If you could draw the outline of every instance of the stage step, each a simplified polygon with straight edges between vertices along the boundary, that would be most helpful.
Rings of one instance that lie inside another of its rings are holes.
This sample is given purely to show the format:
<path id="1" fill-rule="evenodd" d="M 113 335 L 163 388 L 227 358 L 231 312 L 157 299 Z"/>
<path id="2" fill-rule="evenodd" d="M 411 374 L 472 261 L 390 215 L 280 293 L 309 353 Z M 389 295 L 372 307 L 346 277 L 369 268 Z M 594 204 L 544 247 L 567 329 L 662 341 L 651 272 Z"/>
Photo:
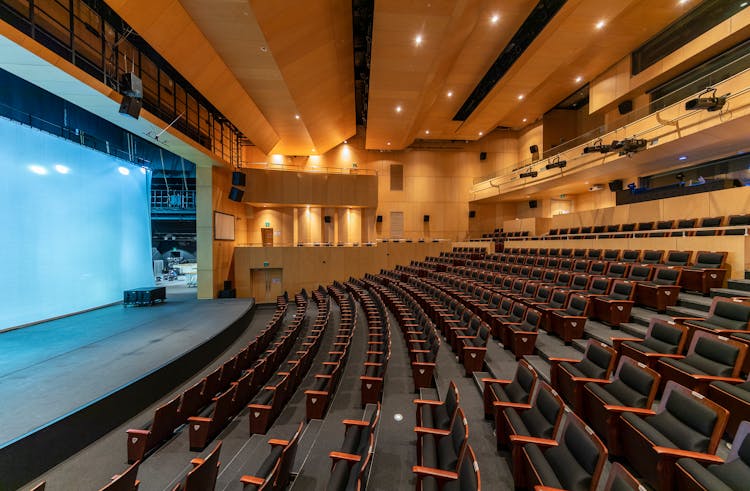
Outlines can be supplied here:
<path id="1" fill-rule="evenodd" d="M 750 292 L 750 279 L 735 279 L 737 280 L 730 279 L 728 282 L 728 288 L 738 290 L 742 290 Z"/>
<path id="2" fill-rule="evenodd" d="M 641 324 L 635 323 L 623 323 L 620 325 L 620 329 L 624 335 L 629 336 L 633 336 L 641 338 L 645 338 L 648 327 Z"/>
<path id="3" fill-rule="evenodd" d="M 655 317 L 656 318 L 666 320 L 671 320 L 670 315 L 661 314 L 657 313 L 657 312 L 640 307 L 633 307 L 631 311 L 631 321 L 634 323 L 640 324 L 647 327 L 649 324 L 651 319 Z"/>
<path id="4" fill-rule="evenodd" d="M 693 309 L 684 307 L 677 306 L 667 307 L 667 314 L 673 317 L 694 317 L 705 318 L 707 313 L 706 311 L 698 310 Z"/>
<path id="5" fill-rule="evenodd" d="M 724 297 L 750 297 L 750 291 L 736 289 L 724 288 L 711 288 L 711 297 L 719 296 Z"/>
<path id="6" fill-rule="evenodd" d="M 678 299 L 678 306 L 699 310 L 703 311 L 708 312 L 712 303 L 711 298 L 696 294 L 686 293 L 680 293 Z"/>
<path id="7" fill-rule="evenodd" d="M 540 356 L 536 355 L 527 355 L 523 357 L 535 370 L 539 375 L 541 379 L 550 384 L 550 364 L 544 359 Z"/>

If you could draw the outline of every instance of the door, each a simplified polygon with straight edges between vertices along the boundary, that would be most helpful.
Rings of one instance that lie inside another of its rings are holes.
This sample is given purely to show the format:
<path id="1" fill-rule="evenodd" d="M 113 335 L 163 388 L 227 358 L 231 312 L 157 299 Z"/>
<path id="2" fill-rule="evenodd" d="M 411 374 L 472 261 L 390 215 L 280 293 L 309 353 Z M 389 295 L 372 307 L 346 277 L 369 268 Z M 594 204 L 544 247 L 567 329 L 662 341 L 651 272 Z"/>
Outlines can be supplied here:
<path id="1" fill-rule="evenodd" d="M 257 303 L 275 303 L 277 296 L 283 294 L 282 274 L 284 269 L 278 268 L 260 268 L 256 269 L 251 269 L 251 273 L 252 295 L 255 299 Z"/>
<path id="2" fill-rule="evenodd" d="M 390 212 L 390 238 L 402 238 L 404 234 L 404 216 L 403 212 L 397 211 L 399 212 Z"/>

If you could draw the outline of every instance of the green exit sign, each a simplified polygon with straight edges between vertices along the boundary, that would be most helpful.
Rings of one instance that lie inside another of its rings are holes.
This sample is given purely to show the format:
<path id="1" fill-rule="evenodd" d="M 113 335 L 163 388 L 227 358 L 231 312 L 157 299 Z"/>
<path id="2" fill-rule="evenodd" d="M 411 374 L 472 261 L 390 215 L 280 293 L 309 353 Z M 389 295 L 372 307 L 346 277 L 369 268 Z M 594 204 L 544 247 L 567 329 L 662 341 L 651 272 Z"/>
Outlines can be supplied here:
<path id="1" fill-rule="evenodd" d="M 269 263 L 268 261 L 264 261 L 263 263 L 263 267 L 269 267 Z"/>
<path id="2" fill-rule="evenodd" d="M 266 221 L 265 223 L 265 227 L 268 228 L 271 226 L 270 222 Z"/>

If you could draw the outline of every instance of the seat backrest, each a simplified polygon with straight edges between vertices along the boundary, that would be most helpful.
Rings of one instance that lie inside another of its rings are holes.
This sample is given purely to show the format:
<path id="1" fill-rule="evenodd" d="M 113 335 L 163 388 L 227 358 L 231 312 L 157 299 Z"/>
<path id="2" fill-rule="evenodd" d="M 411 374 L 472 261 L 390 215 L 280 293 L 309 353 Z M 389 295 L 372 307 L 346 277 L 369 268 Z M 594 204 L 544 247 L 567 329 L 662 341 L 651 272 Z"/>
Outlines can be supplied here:
<path id="1" fill-rule="evenodd" d="M 637 227 L 639 231 L 642 231 L 653 230 L 655 223 L 653 222 L 639 222 Z"/>
<path id="2" fill-rule="evenodd" d="M 717 447 L 712 441 L 720 439 L 713 434 L 719 429 L 723 432 L 721 422 L 722 410 L 724 418 L 724 427 L 727 413 L 725 409 L 721 408 L 699 394 L 693 393 L 688 389 L 677 384 L 673 381 L 668 381 L 661 404 L 655 416 L 649 416 L 643 419 L 660 432 L 680 449 L 698 452 L 713 453 Z"/>
<path id="3" fill-rule="evenodd" d="M 202 379 L 185 391 L 182 397 L 180 409 L 180 420 L 186 420 L 188 417 L 197 415 L 199 410 L 203 405 L 203 400 L 201 394 L 203 393 L 205 385 L 205 379 Z"/>
<path id="4" fill-rule="evenodd" d="M 619 258 L 620 254 L 620 250 L 618 249 L 605 249 L 603 255 L 603 259 L 606 261 L 617 261 Z"/>
<path id="5" fill-rule="evenodd" d="M 664 250 L 645 250 L 643 253 L 643 257 L 641 262 L 645 264 L 656 264 L 660 263 L 664 254 Z"/>
<path id="6" fill-rule="evenodd" d="M 691 254 L 692 256 L 692 251 L 669 251 L 665 260 L 663 264 L 670 266 L 687 266 L 690 260 Z"/>
<path id="7" fill-rule="evenodd" d="M 115 477 L 105 486 L 100 489 L 100 491 L 132 491 L 136 489 L 137 475 L 138 469 L 140 464 L 140 460 L 134 463 L 123 472 Z"/>
<path id="8" fill-rule="evenodd" d="M 588 250 L 584 249 L 576 248 L 573 252 L 573 258 L 577 259 L 584 258 L 586 255 L 586 251 Z"/>
<path id="9" fill-rule="evenodd" d="M 657 224 L 656 228 L 660 230 L 664 230 L 672 228 L 674 224 L 674 220 L 667 220 L 665 221 L 659 221 Z"/>
<path id="10" fill-rule="evenodd" d="M 626 224 L 623 224 L 621 228 L 621 231 L 625 232 L 626 231 L 634 231 L 636 227 L 636 224 L 634 223 L 630 223 Z"/>
<path id="11" fill-rule="evenodd" d="M 594 278 L 591 283 L 588 289 L 587 293 L 591 294 L 600 295 L 606 294 L 609 287 L 609 280 L 605 278 Z"/>
<path id="12" fill-rule="evenodd" d="M 747 329 L 750 318 L 750 304 L 720 298 L 714 300 L 711 315 L 706 321 L 730 329 Z"/>
<path id="13" fill-rule="evenodd" d="M 453 381 L 451 381 L 448 388 L 444 402 L 445 403 L 445 407 L 448 413 L 453 416 L 458 407 L 460 400 L 460 395 L 459 391 L 457 387 Z"/>
<path id="14" fill-rule="evenodd" d="M 726 259 L 727 253 L 725 252 L 713 252 L 701 251 L 697 253 L 692 266 L 696 268 L 722 268 Z"/>
<path id="15" fill-rule="evenodd" d="M 188 474 L 184 483 L 183 491 L 202 491 L 214 489 L 220 464 L 219 457 L 222 442 L 220 441 L 207 457 L 195 465 L 195 466 Z"/>
<path id="16" fill-rule="evenodd" d="M 551 386 L 544 382 L 540 382 L 532 406 L 529 410 L 537 413 L 549 425 L 545 428 L 533 427 L 528 427 L 534 437 L 547 438 L 554 438 L 559 428 L 564 413 L 565 403 L 559 395 Z M 527 418 L 528 422 L 537 418 Z"/>
<path id="17" fill-rule="evenodd" d="M 291 470 L 295 460 L 298 446 L 298 442 L 305 422 L 300 422 L 299 426 L 292 437 L 284 447 L 278 462 L 272 473 L 273 489 L 285 489 L 289 482 Z"/>
<path id="18" fill-rule="evenodd" d="M 564 305 L 567 299 L 568 293 L 562 290 L 555 290 L 552 295 L 550 301 L 548 303 L 548 307 L 553 309 L 558 308 L 564 308 Z"/>
<path id="19" fill-rule="evenodd" d="M 685 229 L 694 228 L 697 222 L 697 218 L 693 218 L 691 219 L 683 219 L 679 220 L 676 228 L 681 229 Z"/>
<path id="20" fill-rule="evenodd" d="M 620 225 L 618 224 L 614 224 L 616 225 L 609 225 L 606 227 L 606 231 L 609 232 L 616 232 L 620 230 Z"/>
<path id="21" fill-rule="evenodd" d="M 609 298 L 617 300 L 630 300 L 633 298 L 635 291 L 634 284 L 629 282 L 625 281 L 616 280 L 613 285 L 610 293 Z"/>
<path id="22" fill-rule="evenodd" d="M 576 294 L 571 294 L 568 300 L 568 305 L 565 311 L 566 315 L 571 316 L 584 316 L 589 304 L 589 303 L 587 298 Z"/>
<path id="23" fill-rule="evenodd" d="M 519 322 L 523 317 L 526 311 L 526 306 L 519 302 L 515 302 L 513 307 L 508 317 L 508 322 Z"/>
<path id="24" fill-rule="evenodd" d="M 644 344 L 658 353 L 673 354 L 678 354 L 682 352 L 687 336 L 687 328 L 676 324 L 653 318 L 650 323 L 646 336 Z"/>
<path id="25" fill-rule="evenodd" d="M 534 302 L 547 302 L 551 296 L 552 290 L 550 287 L 544 286 L 540 286 L 536 291 L 534 298 Z"/>
<path id="26" fill-rule="evenodd" d="M 631 268 L 627 278 L 630 281 L 648 281 L 651 277 L 652 271 L 653 273 L 653 268 L 643 265 L 635 265 Z"/>
<path id="27" fill-rule="evenodd" d="M 689 365 L 709 375 L 720 376 L 731 376 L 735 375 L 734 370 L 741 352 L 740 343 L 736 343 L 724 337 L 717 336 L 704 332 L 695 333 L 686 357 L 680 361 Z"/>
<path id="28" fill-rule="evenodd" d="M 550 448 L 543 453 L 545 457 L 564 489 L 596 489 L 605 462 L 607 458 L 607 450 L 594 432 L 575 415 L 569 413 L 558 438 L 558 446 Z"/>
<path id="29" fill-rule="evenodd" d="M 624 262 L 638 262 L 638 261 L 640 257 L 640 251 L 638 250 L 623 250 L 621 257 L 621 261 Z"/>
<path id="30" fill-rule="evenodd" d="M 181 394 L 170 401 L 159 407 L 155 412 L 153 422 L 151 426 L 149 438 L 154 442 L 160 442 L 168 438 L 179 424 L 179 408 L 181 401 Z"/>
<path id="31" fill-rule="evenodd" d="M 504 387 L 505 392 L 511 402 L 523 403 L 527 402 L 538 380 L 538 376 L 536 372 L 526 360 L 521 360 L 518 364 L 514 377 L 510 383 Z"/>
<path id="32" fill-rule="evenodd" d="M 702 219 L 701 222 L 700 226 L 701 228 L 706 227 L 720 227 L 723 220 L 723 217 L 708 217 Z"/>
<path id="33" fill-rule="evenodd" d="M 608 378 L 613 369 L 616 356 L 614 349 L 597 341 L 589 339 L 584 357 L 581 361 L 575 364 L 576 368 L 578 369 L 588 377 L 595 378 L 604 379 Z"/>
<path id="34" fill-rule="evenodd" d="M 612 382 L 603 389 L 616 397 L 620 401 L 622 406 L 645 408 L 650 408 L 656 395 L 661 377 L 656 371 L 648 367 L 644 364 L 635 361 L 629 357 L 623 356 L 620 360 Z"/>
<path id="35" fill-rule="evenodd" d="M 459 479 L 447 482 L 442 489 L 444 491 L 480 491 L 481 487 L 481 481 L 479 467 L 475 453 L 469 444 L 467 447 L 460 465 L 459 472 Z"/>
<path id="36" fill-rule="evenodd" d="M 660 285 L 676 285 L 681 275 L 681 270 L 672 268 L 658 268 L 657 266 L 653 282 Z"/>
<path id="37" fill-rule="evenodd" d="M 570 290 L 586 290 L 588 286 L 590 278 L 588 275 L 581 274 L 579 275 L 574 275 L 570 284 Z"/>
<path id="38" fill-rule="evenodd" d="M 605 230 L 605 226 L 601 225 L 599 225 L 593 227 L 593 233 L 603 233 Z"/>
<path id="39" fill-rule="evenodd" d="M 602 249 L 589 249 L 587 252 L 585 257 L 589 259 L 596 260 L 600 259 L 602 255 Z"/>
<path id="40" fill-rule="evenodd" d="M 437 453 L 439 461 L 438 465 L 440 469 L 454 472 L 458 472 L 460 463 L 461 463 L 468 443 L 469 432 L 469 428 L 466 417 L 460 406 L 451 426 L 450 436 L 441 438 L 437 442 Z"/>

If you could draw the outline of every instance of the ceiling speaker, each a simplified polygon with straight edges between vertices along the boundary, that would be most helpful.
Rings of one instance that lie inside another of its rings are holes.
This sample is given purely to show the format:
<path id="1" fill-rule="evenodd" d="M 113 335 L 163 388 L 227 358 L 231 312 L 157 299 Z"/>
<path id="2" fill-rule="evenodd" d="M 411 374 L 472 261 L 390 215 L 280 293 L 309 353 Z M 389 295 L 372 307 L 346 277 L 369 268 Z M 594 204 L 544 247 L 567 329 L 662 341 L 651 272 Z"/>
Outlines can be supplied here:
<path id="1" fill-rule="evenodd" d="M 476 211 L 474 210 L 470 210 L 469 213 L 469 218 L 475 218 L 476 214 Z"/>
<path id="2" fill-rule="evenodd" d="M 332 217 L 328 215 L 325 215 L 324 218 L 324 223 L 331 223 L 332 219 Z"/>
<path id="3" fill-rule="evenodd" d="M 127 96 L 140 99 L 143 95 L 142 81 L 135 73 L 130 72 L 121 74 L 120 83 L 120 93 Z"/>
<path id="4" fill-rule="evenodd" d="M 530 200 L 528 203 L 530 208 L 532 209 L 537 208 L 537 200 Z"/>
<path id="5" fill-rule="evenodd" d="M 244 195 L 244 190 L 234 187 L 232 187 L 229 194 L 229 199 L 236 202 L 242 202 L 242 199 Z"/>

